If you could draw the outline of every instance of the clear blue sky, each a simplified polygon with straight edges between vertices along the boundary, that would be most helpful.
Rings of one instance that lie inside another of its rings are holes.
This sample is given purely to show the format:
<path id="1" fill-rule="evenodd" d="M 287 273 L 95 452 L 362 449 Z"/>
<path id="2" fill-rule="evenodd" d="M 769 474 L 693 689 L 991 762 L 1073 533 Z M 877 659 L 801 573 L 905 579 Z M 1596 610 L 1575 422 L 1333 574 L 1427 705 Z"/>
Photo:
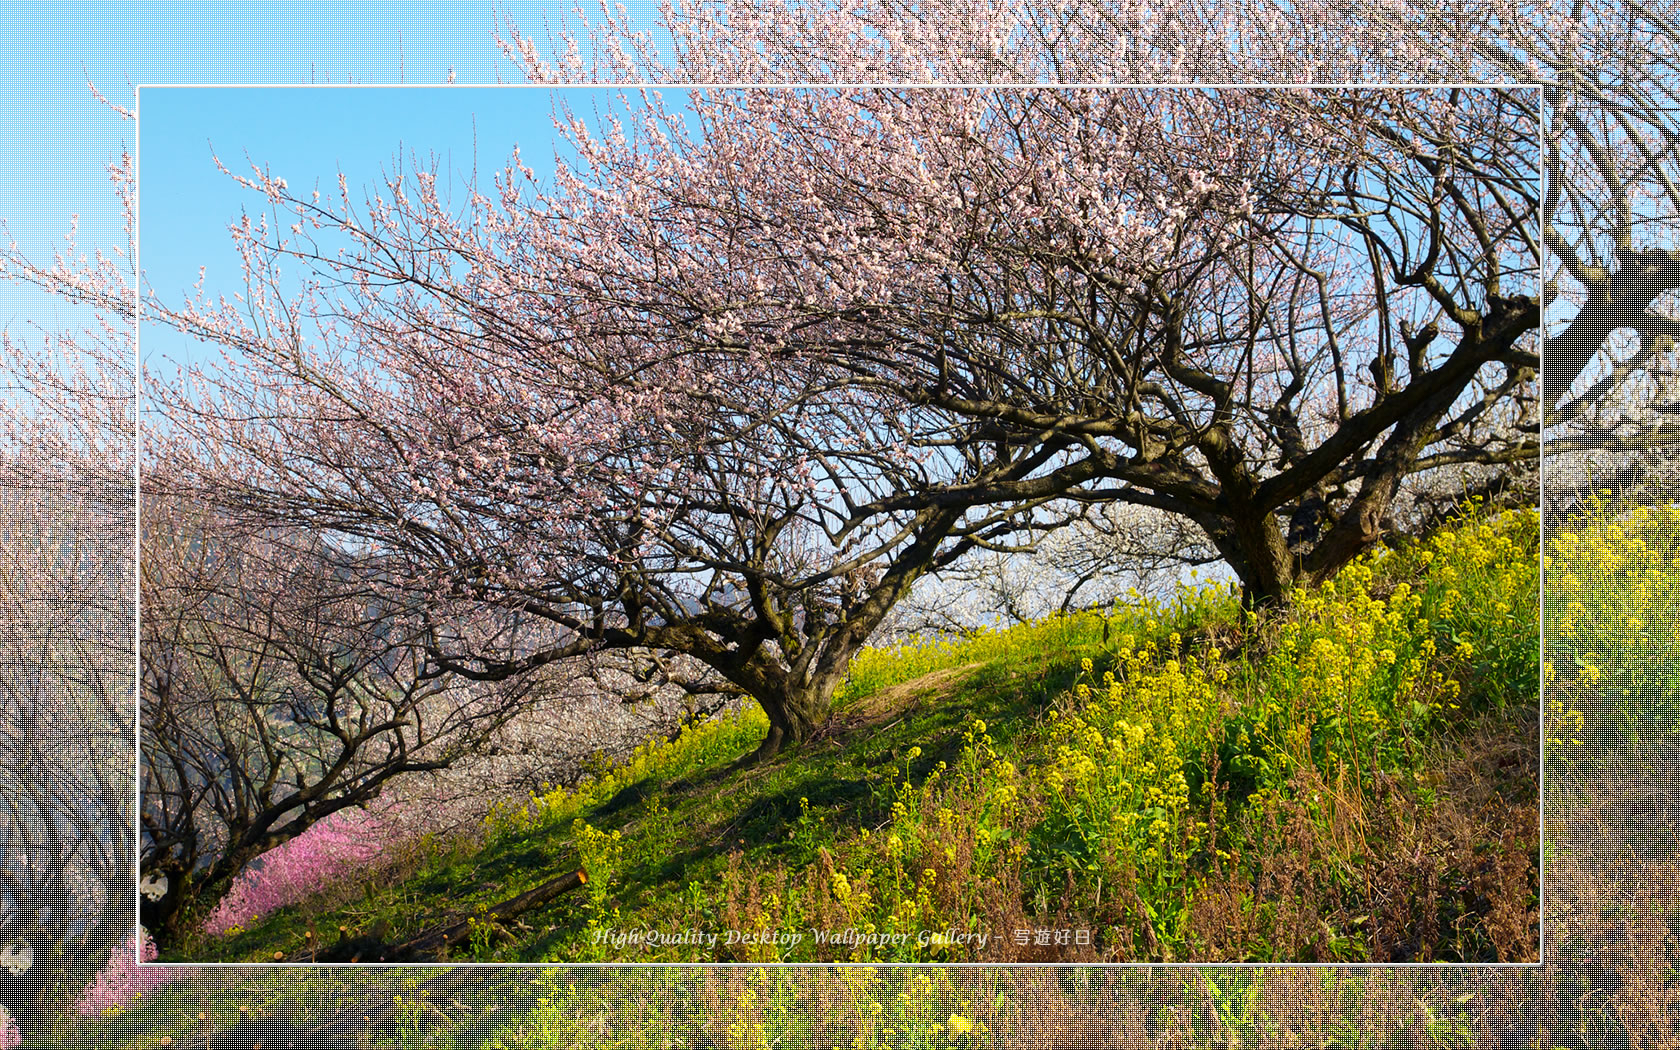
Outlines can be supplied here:
<path id="1" fill-rule="evenodd" d="M 261 209 L 262 199 L 215 168 L 212 152 L 235 173 L 249 175 L 253 163 L 285 178 L 296 191 L 315 186 L 334 198 L 337 172 L 346 172 L 354 196 L 359 185 L 377 186 L 399 158 L 408 171 L 415 153 L 425 165 L 434 154 L 442 170 L 456 173 L 455 185 L 477 165 L 486 178 L 504 163 L 517 143 L 528 162 L 551 155 L 550 91 L 531 88 L 205 88 L 143 87 L 140 91 L 141 260 L 156 291 L 167 299 L 194 282 L 198 265 L 232 259 L 226 227 L 245 209 Z"/>

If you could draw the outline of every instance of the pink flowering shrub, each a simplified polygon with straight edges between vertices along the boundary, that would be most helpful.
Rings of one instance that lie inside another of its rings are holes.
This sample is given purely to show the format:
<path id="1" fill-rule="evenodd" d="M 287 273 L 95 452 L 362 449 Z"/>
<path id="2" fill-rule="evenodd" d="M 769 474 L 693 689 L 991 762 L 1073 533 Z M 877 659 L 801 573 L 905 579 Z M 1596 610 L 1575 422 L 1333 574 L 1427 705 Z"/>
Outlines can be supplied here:
<path id="1" fill-rule="evenodd" d="M 401 828 L 394 814 L 345 809 L 318 822 L 297 837 L 261 855 L 259 867 L 244 871 L 204 922 L 204 930 L 211 935 L 221 935 L 282 906 L 296 902 L 331 885 L 349 871 L 366 868 L 392 845 Z"/>
<path id="2" fill-rule="evenodd" d="M 0 1005 L 0 1050 L 9 1050 L 20 1045 L 22 1040 L 21 1034 L 15 1022 L 3 1005 Z"/>
<path id="3" fill-rule="evenodd" d="M 135 936 L 131 936 L 114 948 L 107 963 L 83 991 L 75 1005 L 76 1011 L 83 1016 L 94 1016 L 111 1009 L 122 1009 L 131 1005 L 144 993 L 192 973 L 192 969 L 180 967 L 145 967 L 143 963 L 155 960 L 158 952 L 148 933 L 141 929 L 138 935 L 140 939 L 137 952 Z M 4 1027 L 0 1025 L 0 1050 L 17 1044 L 4 1042 Z"/>

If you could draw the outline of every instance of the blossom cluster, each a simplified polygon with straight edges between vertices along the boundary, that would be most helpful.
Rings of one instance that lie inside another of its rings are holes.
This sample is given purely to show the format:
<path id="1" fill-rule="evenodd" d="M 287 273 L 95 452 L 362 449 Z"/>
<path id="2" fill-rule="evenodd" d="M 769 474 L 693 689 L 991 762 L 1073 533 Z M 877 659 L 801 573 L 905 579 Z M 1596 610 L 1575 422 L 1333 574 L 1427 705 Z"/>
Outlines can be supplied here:
<path id="1" fill-rule="evenodd" d="M 158 952 L 148 933 L 142 929 L 116 946 L 106 964 L 85 988 L 75 1004 L 75 1010 L 84 1017 L 92 1017 L 110 1011 L 120 1011 L 132 1005 L 145 993 L 191 974 L 191 969 L 176 967 L 148 967 L 143 964 L 157 959 Z M 11 1045 L 0 1035 L 0 1050 Z"/>
<path id="2" fill-rule="evenodd" d="M 347 873 L 377 861 L 391 843 L 397 824 L 380 813 L 346 809 L 322 819 L 298 836 L 263 854 L 253 866 L 242 873 L 204 922 L 205 932 L 217 936 L 232 931 L 284 905 L 295 903 L 330 886 Z"/>

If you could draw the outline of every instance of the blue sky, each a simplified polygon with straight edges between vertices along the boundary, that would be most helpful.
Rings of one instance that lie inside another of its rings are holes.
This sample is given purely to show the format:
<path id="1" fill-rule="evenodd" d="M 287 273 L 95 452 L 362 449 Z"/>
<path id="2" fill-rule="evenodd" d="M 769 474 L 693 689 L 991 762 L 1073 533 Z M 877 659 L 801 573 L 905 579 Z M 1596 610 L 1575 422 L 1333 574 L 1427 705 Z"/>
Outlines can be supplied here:
<path id="1" fill-rule="evenodd" d="M 314 186 L 333 196 L 337 172 L 344 171 L 352 188 L 378 185 L 398 161 L 410 172 L 415 154 L 424 166 L 433 155 L 457 188 L 476 165 L 487 179 L 519 144 L 527 161 L 550 155 L 552 91 L 521 87 L 493 88 L 203 88 L 143 87 L 140 92 L 141 261 L 158 293 L 167 299 L 196 280 L 197 266 L 233 258 L 225 228 L 246 208 L 260 208 L 262 200 L 214 167 L 213 152 L 234 173 L 249 174 L 254 163 L 285 179 L 298 191 Z"/>

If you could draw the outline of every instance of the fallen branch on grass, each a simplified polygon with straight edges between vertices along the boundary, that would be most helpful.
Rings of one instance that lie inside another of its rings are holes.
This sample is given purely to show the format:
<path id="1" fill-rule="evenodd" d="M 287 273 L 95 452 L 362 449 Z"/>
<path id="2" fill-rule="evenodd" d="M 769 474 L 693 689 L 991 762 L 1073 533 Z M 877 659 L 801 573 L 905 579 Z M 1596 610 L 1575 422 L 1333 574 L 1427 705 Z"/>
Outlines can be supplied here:
<path id="1" fill-rule="evenodd" d="M 449 921 L 426 930 L 407 940 L 392 944 L 379 933 L 352 937 L 341 931 L 340 940 L 330 947 L 296 953 L 287 961 L 298 962 L 399 963 L 440 961 L 445 953 L 470 939 L 475 924 L 503 925 L 585 884 L 588 878 L 581 869 L 567 872 L 507 900 L 469 916 Z"/>

